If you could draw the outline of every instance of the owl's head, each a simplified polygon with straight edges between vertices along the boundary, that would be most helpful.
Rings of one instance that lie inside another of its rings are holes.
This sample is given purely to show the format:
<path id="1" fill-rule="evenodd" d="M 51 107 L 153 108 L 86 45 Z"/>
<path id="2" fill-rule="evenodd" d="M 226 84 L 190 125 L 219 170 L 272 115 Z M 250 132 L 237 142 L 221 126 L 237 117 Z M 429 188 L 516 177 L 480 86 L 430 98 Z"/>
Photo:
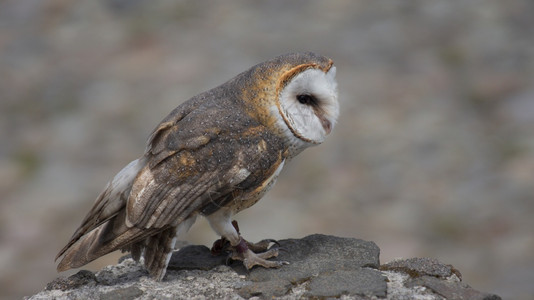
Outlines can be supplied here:
<path id="1" fill-rule="evenodd" d="M 337 83 L 335 79 L 336 70 L 335 66 L 331 65 L 328 70 L 307 66 L 288 71 L 286 74 L 290 79 L 282 81 L 278 97 L 278 103 L 277 108 L 285 124 L 294 136 L 308 143 L 317 144 L 322 143 L 326 137 L 332 130 L 337 120 L 339 113 L 339 108 L 337 92 Z"/>
<path id="2" fill-rule="evenodd" d="M 331 59 L 312 53 L 293 53 L 284 55 L 258 65 L 243 74 L 253 85 L 244 90 L 244 98 L 250 100 L 255 115 L 265 124 L 280 132 L 293 143 L 305 147 L 322 143 L 335 126 L 339 113 L 339 108 L 337 88 L 337 84 L 335 79 L 336 69 Z"/>

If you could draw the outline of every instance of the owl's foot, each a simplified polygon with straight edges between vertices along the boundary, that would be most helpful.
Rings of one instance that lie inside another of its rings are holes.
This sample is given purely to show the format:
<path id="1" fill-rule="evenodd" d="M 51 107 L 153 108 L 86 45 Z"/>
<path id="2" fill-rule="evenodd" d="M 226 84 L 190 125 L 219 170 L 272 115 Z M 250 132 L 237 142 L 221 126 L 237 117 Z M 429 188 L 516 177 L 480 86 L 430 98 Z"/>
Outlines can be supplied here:
<path id="1" fill-rule="evenodd" d="M 273 248 L 266 250 L 268 246 L 273 240 L 264 240 L 256 244 L 252 244 L 241 238 L 239 245 L 235 246 L 230 258 L 234 260 L 239 260 L 243 261 L 244 267 L 248 270 L 257 265 L 267 268 L 278 268 L 289 263 L 285 261 L 271 261 L 266 259 L 278 256 L 279 252 L 279 248 Z M 256 253 L 248 246 L 253 245 L 256 250 L 263 249 L 264 252 Z"/>
<path id="2" fill-rule="evenodd" d="M 212 246 L 211 251 L 212 255 L 219 255 L 224 252 L 230 252 L 229 259 L 243 261 L 244 266 L 248 270 L 257 265 L 267 268 L 277 268 L 290 263 L 283 261 L 270 261 L 266 259 L 277 257 L 281 248 L 277 247 L 269 249 L 269 246 L 273 243 L 279 246 L 278 240 L 270 239 L 265 239 L 256 243 L 252 243 L 247 241 L 241 237 L 239 244 L 235 246 L 231 246 L 230 242 L 222 236 L 221 239 L 215 241 Z M 240 235 L 238 223 L 234 220 L 232 224 L 237 233 Z"/>
<path id="3" fill-rule="evenodd" d="M 257 243 L 253 243 L 245 240 L 247 247 L 251 250 L 256 253 L 262 252 L 266 252 L 271 244 L 271 243 L 280 246 L 279 241 L 272 239 L 265 239 Z M 218 255 L 224 252 L 233 251 L 229 241 L 226 238 L 222 237 L 215 241 L 212 246 L 211 251 L 212 255 Z M 231 223 L 239 235 L 240 233 L 238 223 L 235 220 Z M 279 247 L 276 248 L 280 249 Z"/>
<path id="4" fill-rule="evenodd" d="M 269 239 L 263 240 L 257 243 L 251 243 L 241 238 L 241 241 L 239 245 L 235 247 L 231 246 L 228 240 L 222 238 L 216 241 L 215 241 L 211 249 L 212 255 L 219 255 L 223 252 L 230 252 L 229 258 L 233 260 L 241 260 L 247 269 L 249 269 L 256 265 L 262 266 L 266 268 L 276 268 L 289 263 L 284 261 L 268 261 L 267 259 L 278 256 L 280 248 L 273 248 L 269 249 L 269 245 L 272 243 L 278 244 L 277 241 Z"/>

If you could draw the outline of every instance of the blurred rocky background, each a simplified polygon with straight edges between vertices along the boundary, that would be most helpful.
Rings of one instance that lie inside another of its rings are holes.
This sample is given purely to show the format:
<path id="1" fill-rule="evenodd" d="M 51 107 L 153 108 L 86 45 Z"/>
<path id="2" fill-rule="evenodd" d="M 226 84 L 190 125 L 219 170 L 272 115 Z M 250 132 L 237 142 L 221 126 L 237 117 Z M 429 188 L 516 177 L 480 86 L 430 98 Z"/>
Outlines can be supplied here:
<path id="1" fill-rule="evenodd" d="M 314 232 L 373 240 L 381 249 L 381 264 L 398 257 L 433 257 L 461 269 L 465 280 L 475 288 L 513 299 L 531 299 L 534 289 L 534 109 L 534 1 L 442 1 L 170 1 L 113 0 L 81 1 L 51 0 L 3 0 L 0 7 L 0 298 L 35 294 L 57 275 L 53 258 L 74 231 L 108 180 L 130 161 L 142 155 L 146 138 L 159 121 L 181 102 L 227 80 L 256 63 L 291 51 L 314 51 L 333 58 L 337 66 L 342 113 L 332 136 L 321 146 L 307 150 L 286 167 L 274 189 L 258 204 L 237 216 L 243 234 L 251 241 L 267 238 L 299 238 Z M 190 242 L 209 245 L 217 238 L 205 221 L 200 219 L 185 238 Z M 105 265 L 116 263 L 117 252 L 86 267 L 95 271 Z"/>

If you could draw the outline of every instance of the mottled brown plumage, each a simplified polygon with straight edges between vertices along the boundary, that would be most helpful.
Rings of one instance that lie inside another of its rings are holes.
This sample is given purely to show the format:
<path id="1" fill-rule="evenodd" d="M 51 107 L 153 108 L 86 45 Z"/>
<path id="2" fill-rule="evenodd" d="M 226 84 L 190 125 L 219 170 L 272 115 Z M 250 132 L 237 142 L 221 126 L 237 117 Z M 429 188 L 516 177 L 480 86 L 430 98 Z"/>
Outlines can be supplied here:
<path id="1" fill-rule="evenodd" d="M 68 243 L 55 258 L 63 257 L 58 266 L 59 271 L 80 267 L 105 254 L 120 249 L 130 251 L 137 261 L 143 256 L 145 267 L 155 279 L 162 280 L 178 232 L 187 230 L 198 215 L 206 216 L 215 231 L 226 238 L 236 250 L 234 257 L 243 259 L 246 266 L 261 265 L 267 267 L 280 266 L 281 262 L 265 261 L 268 257 L 277 255 L 274 251 L 256 255 L 250 251 L 230 222 L 232 215 L 256 203 L 274 183 L 285 161 L 294 156 L 307 147 L 321 142 L 334 124 L 338 113 L 333 64 L 330 59 L 311 53 L 297 53 L 281 56 L 253 67 L 220 86 L 192 98 L 176 108 L 161 122 L 151 135 L 144 155 L 127 166 L 109 183 Z M 311 79 L 327 87 L 313 95 L 321 101 L 315 107 L 301 106 L 293 95 L 289 100 L 286 93 L 314 93 L 315 86 L 303 88 Z M 311 128 L 301 128 L 299 124 L 309 122 Z M 292 80 L 302 74 L 299 80 Z"/>

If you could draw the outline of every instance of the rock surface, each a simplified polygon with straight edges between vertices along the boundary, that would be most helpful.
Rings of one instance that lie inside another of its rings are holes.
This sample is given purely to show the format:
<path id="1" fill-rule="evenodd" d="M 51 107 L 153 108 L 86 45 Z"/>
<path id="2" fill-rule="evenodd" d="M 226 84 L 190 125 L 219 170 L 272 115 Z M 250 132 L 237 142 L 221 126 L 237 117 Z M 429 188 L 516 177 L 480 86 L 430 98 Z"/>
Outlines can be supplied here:
<path id="1" fill-rule="evenodd" d="M 380 250 L 374 242 L 316 234 L 299 239 L 279 240 L 281 249 L 279 259 L 291 263 L 278 269 L 253 268 L 248 273 L 239 261 L 227 262 L 225 255 L 213 256 L 208 247 L 191 245 L 176 251 L 171 258 L 166 276 L 162 282 L 156 282 L 147 277 L 147 273 L 142 266 L 128 257 L 121 259 L 117 265 L 109 266 L 96 273 L 83 270 L 67 278 L 61 277 L 49 283 L 43 291 L 26 299 L 218 299 L 267 298 L 284 299 L 305 298 L 382 299 L 501 299 L 496 295 L 479 292 L 462 282 L 460 272 L 452 266 L 443 264 L 434 259 L 416 258 L 394 261 L 380 266 L 379 259 Z"/>

